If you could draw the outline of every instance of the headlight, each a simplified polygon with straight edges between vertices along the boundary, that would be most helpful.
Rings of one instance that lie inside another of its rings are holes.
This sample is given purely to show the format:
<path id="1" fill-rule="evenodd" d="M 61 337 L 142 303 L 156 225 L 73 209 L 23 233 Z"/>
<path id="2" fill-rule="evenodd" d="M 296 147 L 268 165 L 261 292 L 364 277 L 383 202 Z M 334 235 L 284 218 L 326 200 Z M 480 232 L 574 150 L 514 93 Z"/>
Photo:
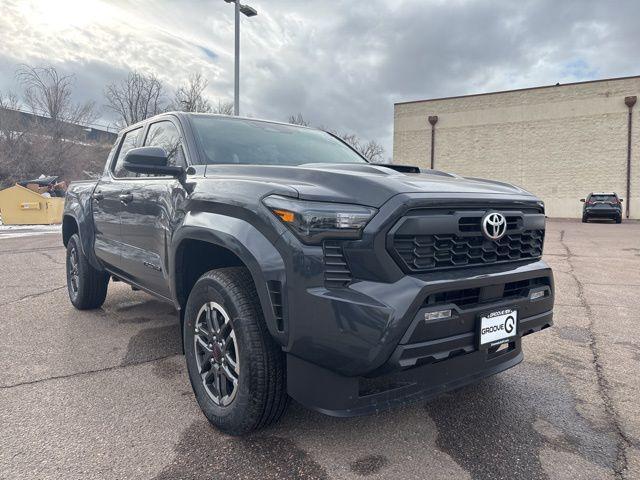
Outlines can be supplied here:
<path id="1" fill-rule="evenodd" d="M 360 238 L 363 229 L 370 219 L 377 213 L 376 209 L 359 205 L 305 201 L 274 195 L 263 198 L 263 203 L 289 228 L 305 243 L 318 243 L 326 238 L 332 238 L 355 239 Z"/>

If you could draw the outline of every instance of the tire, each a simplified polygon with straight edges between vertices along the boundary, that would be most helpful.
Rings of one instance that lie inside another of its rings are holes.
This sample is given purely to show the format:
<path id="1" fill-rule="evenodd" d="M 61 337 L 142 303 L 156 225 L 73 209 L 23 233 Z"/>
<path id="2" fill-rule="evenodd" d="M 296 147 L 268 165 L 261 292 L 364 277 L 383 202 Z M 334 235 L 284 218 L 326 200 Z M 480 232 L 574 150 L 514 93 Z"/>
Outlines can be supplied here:
<path id="1" fill-rule="evenodd" d="M 588 223 L 588 218 L 587 216 L 583 216 L 582 219 L 582 223 Z"/>
<path id="2" fill-rule="evenodd" d="M 81 248 L 79 236 L 76 234 L 72 235 L 67 244 L 66 263 L 67 285 L 70 299 L 75 308 L 82 310 L 95 309 L 101 307 L 104 302 L 106 297 L 109 279 L 109 275 L 105 272 L 100 271 L 91 266 Z"/>
<path id="3" fill-rule="evenodd" d="M 189 377 L 197 402 L 210 423 L 227 434 L 242 435 L 275 423 L 283 415 L 288 403 L 284 354 L 269 333 L 265 323 L 252 277 L 246 268 L 234 267 L 213 270 L 202 275 L 191 290 L 186 306 L 183 327 L 184 349 Z"/>
<path id="4" fill-rule="evenodd" d="M 616 217 L 615 221 L 617 224 L 621 224 L 622 222 L 622 217 Z"/>

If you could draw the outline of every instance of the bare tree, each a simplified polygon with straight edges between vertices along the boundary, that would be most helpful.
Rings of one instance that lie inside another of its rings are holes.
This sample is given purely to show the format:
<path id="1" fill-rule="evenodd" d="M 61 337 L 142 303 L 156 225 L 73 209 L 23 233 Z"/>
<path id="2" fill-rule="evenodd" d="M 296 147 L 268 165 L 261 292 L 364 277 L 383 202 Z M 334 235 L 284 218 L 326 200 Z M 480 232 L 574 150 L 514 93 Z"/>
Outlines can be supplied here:
<path id="1" fill-rule="evenodd" d="M 340 138 L 361 154 L 364 158 L 373 163 L 385 163 L 384 154 L 385 151 L 383 146 L 378 143 L 374 140 L 370 140 L 364 143 L 361 140 L 356 134 L 350 133 L 338 133 L 330 130 L 326 130 Z"/>
<path id="2" fill-rule="evenodd" d="M 296 125 L 306 126 L 310 126 L 310 122 L 304 119 L 303 115 L 300 113 L 296 114 L 298 115 L 290 115 L 288 119 L 288 123 Z"/>
<path id="3" fill-rule="evenodd" d="M 234 106 L 233 102 L 225 101 L 218 99 L 218 105 L 212 107 L 211 113 L 225 115 L 233 115 L 234 111 Z"/>
<path id="4" fill-rule="evenodd" d="M 189 77 L 186 84 L 178 88 L 175 94 L 172 109 L 188 112 L 196 112 L 207 113 L 213 111 L 209 101 L 204 94 L 209 82 L 202 77 L 201 73 L 195 73 Z"/>
<path id="5" fill-rule="evenodd" d="M 19 122 L 16 130 L 24 134 L 24 151 L 16 153 L 10 169 L 10 176 L 17 179 L 26 176 L 36 176 L 42 173 L 60 175 L 75 168 L 86 146 L 86 136 L 85 127 L 94 121 L 96 117 L 95 108 L 93 102 L 78 103 L 73 101 L 74 76 L 60 73 L 53 66 L 41 67 L 22 65 L 16 70 L 16 77 L 24 91 L 23 102 L 33 115 L 26 117 L 19 110 L 17 101 L 13 100 L 8 110 Z"/>
<path id="6" fill-rule="evenodd" d="M 374 140 L 370 140 L 366 143 L 358 145 L 357 149 L 364 158 L 373 163 L 385 163 L 384 156 L 384 148 Z"/>
<path id="7" fill-rule="evenodd" d="M 166 110 L 164 87 L 160 80 L 153 74 L 147 75 L 137 72 L 131 72 L 125 80 L 107 85 L 105 92 L 106 107 L 118 115 L 118 125 L 122 127 L 133 124 L 160 113 Z"/>
<path id="8" fill-rule="evenodd" d="M 14 94 L 0 95 L 0 184 L 8 185 L 18 180 L 26 180 L 44 174 L 57 175 L 69 180 L 80 178 L 83 170 L 102 168 L 96 164 L 103 163 L 110 147 L 91 140 L 87 136 L 87 128 L 95 119 L 95 111 L 93 102 L 79 103 L 73 101 L 74 76 L 59 73 L 54 67 L 34 67 L 23 65 L 16 70 L 16 77 L 23 89 L 24 94 L 21 101 Z M 29 113 L 23 111 L 22 106 L 27 106 Z"/>
<path id="9" fill-rule="evenodd" d="M 79 103 L 74 103 L 72 99 L 72 92 L 75 81 L 75 76 L 60 74 L 53 66 L 43 67 L 34 67 L 26 65 L 20 65 L 15 73 L 18 81 L 24 89 L 24 100 L 26 104 L 34 114 L 42 115 L 50 119 L 50 124 L 62 122 L 85 125 L 90 123 L 96 119 L 95 106 L 93 102 Z"/>

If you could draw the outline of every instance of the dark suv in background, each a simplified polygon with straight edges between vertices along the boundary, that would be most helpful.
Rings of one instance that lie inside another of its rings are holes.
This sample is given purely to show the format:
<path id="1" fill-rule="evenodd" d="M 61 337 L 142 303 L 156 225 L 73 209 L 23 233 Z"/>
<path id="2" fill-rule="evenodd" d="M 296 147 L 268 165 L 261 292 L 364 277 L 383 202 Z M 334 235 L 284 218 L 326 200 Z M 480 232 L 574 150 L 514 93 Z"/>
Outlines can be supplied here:
<path id="1" fill-rule="evenodd" d="M 582 218 L 582 222 L 585 223 L 591 218 L 606 219 L 610 219 L 615 220 L 616 223 L 621 223 L 622 219 L 622 199 L 619 198 L 616 193 L 590 193 L 586 199 L 579 200 L 584 203 Z"/>

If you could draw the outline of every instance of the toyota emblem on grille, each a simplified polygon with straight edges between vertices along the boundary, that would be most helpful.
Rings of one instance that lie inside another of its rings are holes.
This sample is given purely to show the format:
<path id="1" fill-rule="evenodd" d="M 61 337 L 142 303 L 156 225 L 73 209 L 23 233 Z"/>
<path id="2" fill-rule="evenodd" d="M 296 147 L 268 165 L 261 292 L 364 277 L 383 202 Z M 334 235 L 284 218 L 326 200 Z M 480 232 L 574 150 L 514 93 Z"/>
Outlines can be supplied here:
<path id="1" fill-rule="evenodd" d="M 490 240 L 496 241 L 500 239 L 505 235 L 507 228 L 506 218 L 501 213 L 491 212 L 485 215 L 482 220 L 482 229 L 484 236 Z"/>

